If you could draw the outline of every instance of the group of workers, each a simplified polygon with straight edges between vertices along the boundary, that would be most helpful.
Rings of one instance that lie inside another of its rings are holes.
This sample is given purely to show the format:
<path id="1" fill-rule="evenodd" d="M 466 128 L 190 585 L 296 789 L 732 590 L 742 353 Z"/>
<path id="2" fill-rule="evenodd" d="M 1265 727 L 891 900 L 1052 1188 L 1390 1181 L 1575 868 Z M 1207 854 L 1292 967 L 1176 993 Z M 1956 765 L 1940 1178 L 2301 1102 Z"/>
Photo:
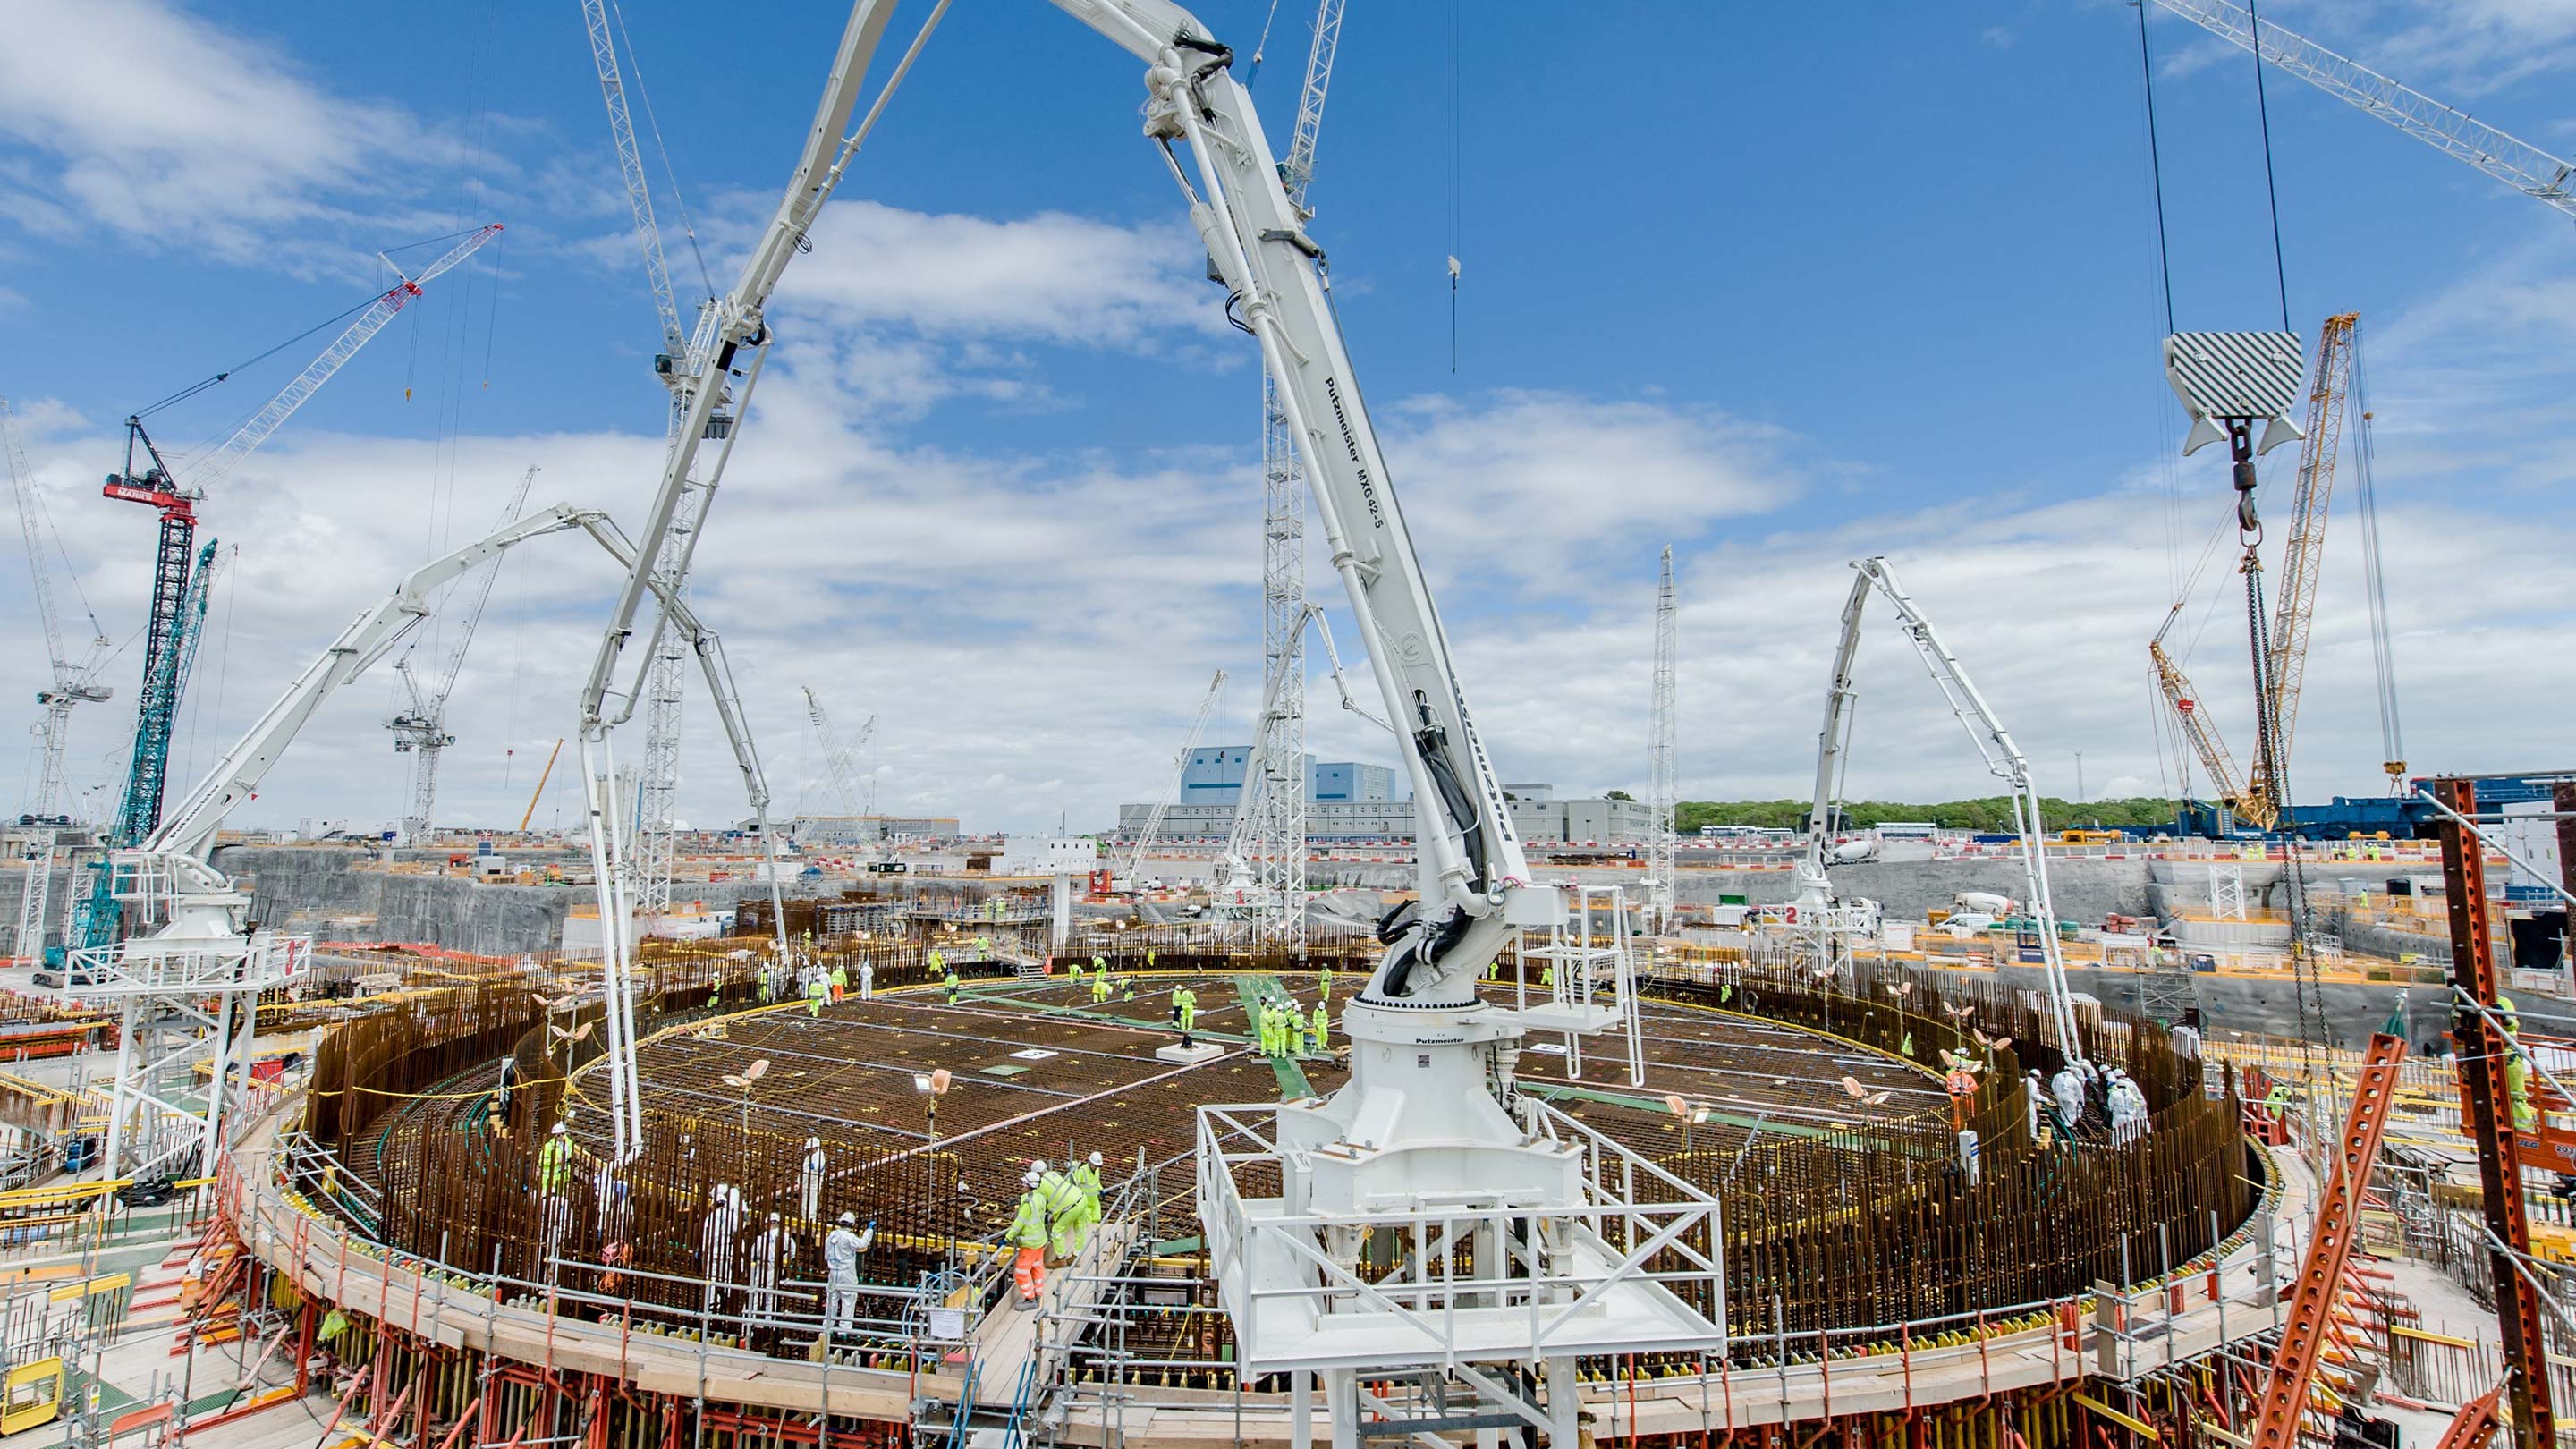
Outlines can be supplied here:
<path id="1" fill-rule="evenodd" d="M 1272 1058 L 1288 1058 L 1303 1053 L 1318 1054 L 1328 1050 L 1330 1020 L 1328 999 L 1319 998 L 1310 1015 L 1302 1011 L 1293 998 L 1283 993 L 1261 997 L 1249 1006 L 1261 1055 Z"/>
<path id="2" fill-rule="evenodd" d="M 1107 1004 L 1114 998 L 1123 1002 L 1132 1002 L 1135 998 L 1135 981 L 1132 975 L 1114 976 L 1105 958 L 1096 955 L 1092 958 L 1088 974 L 1082 962 L 1077 959 L 1070 962 L 1068 968 L 1070 983 L 1080 991 L 1087 979 L 1090 1001 L 1095 1006 Z"/>
<path id="3" fill-rule="evenodd" d="M 2144 1090 L 2120 1067 L 2070 1062 L 2063 1064 L 2042 1092 L 2038 1071 L 2028 1072 L 2026 1083 L 2035 1138 L 2039 1134 L 2041 1115 L 2047 1115 L 2054 1139 L 2071 1147 L 2078 1129 L 2091 1116 L 2103 1123 L 2112 1144 L 2126 1144 L 2138 1140 L 2153 1128 Z"/>
<path id="4" fill-rule="evenodd" d="M 1033 1160 L 1023 1177 L 1024 1189 L 1006 1233 L 1006 1243 L 1013 1251 L 1013 1273 L 1016 1305 L 1024 1309 L 1034 1307 L 1043 1293 L 1045 1269 L 1066 1265 L 1087 1246 L 1092 1232 L 1102 1218 L 1102 1155 L 1095 1150 L 1066 1170 L 1054 1170 L 1044 1160 Z"/>

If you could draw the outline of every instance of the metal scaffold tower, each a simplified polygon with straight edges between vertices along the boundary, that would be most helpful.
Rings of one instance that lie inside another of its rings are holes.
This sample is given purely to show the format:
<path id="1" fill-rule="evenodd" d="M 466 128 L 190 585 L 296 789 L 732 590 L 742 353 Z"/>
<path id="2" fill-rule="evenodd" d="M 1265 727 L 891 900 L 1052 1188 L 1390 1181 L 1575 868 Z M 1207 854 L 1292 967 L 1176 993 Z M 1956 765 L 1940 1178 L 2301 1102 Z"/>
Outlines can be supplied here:
<path id="1" fill-rule="evenodd" d="M 683 331 L 609 23 L 607 0 L 584 0 L 584 15 L 633 220 L 653 291 L 664 349 L 655 359 L 655 372 L 669 390 L 666 446 L 677 455 L 713 345 L 716 308 L 701 302 L 695 335 Z M 655 617 L 643 687 L 646 734 L 631 840 L 618 863 L 631 907 L 646 918 L 666 914 L 671 906 L 684 693 L 690 662 L 688 649 L 661 609 Z M 654 556 L 652 583 L 658 598 L 683 594 L 690 555 L 714 491 L 715 475 L 699 472 L 692 450 L 675 515 Z M 720 411 L 705 419 L 703 437 L 721 440 L 729 437 L 734 418 Z"/>
<path id="2" fill-rule="evenodd" d="M 1677 778 L 1676 723 L 1677 687 L 1677 611 L 1670 545 L 1663 548 L 1655 622 L 1654 662 L 1649 787 L 1651 814 L 1645 912 L 1647 929 L 1660 935 L 1672 929 L 1675 905 Z"/>
<path id="3" fill-rule="evenodd" d="M 1251 918 L 1253 938 L 1302 952 L 1306 942 L 1305 908 L 1308 854 L 1308 807 L 1305 761 L 1305 658 L 1303 640 L 1308 604 L 1304 577 L 1306 482 L 1298 451 L 1272 377 L 1263 379 L 1263 477 L 1264 710 L 1251 760 L 1262 768 L 1248 772 L 1238 806 L 1247 823 L 1238 831 L 1257 909 Z M 1312 179 L 1322 112 L 1341 27 L 1344 0 L 1324 0 L 1318 9 L 1291 147 L 1280 168 L 1285 194 L 1303 216 L 1313 215 L 1305 197 Z"/>

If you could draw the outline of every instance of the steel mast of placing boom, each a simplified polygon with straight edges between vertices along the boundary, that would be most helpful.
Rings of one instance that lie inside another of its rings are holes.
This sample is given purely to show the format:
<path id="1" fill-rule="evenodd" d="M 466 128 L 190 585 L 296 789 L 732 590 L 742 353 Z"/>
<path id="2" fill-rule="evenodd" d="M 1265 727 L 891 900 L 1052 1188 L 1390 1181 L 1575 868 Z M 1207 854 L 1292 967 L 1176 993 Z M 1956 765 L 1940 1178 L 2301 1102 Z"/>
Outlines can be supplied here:
<path id="1" fill-rule="evenodd" d="M 1248 919 L 1253 939 L 1301 956 L 1305 947 L 1309 801 L 1305 757 L 1305 475 L 1276 392 L 1277 382 L 1265 372 L 1263 379 L 1263 536 L 1264 698 L 1269 702 L 1254 726 L 1256 739 L 1239 799 L 1236 855 L 1247 869 L 1254 907 Z M 1323 0 L 1318 8 L 1291 144 L 1280 170 L 1284 193 L 1302 222 L 1314 214 L 1306 196 L 1313 177 L 1321 119 L 1341 29 L 1345 0 Z"/>
<path id="2" fill-rule="evenodd" d="M 716 314 L 712 298 L 700 305 L 696 335 L 684 334 L 627 100 L 625 84 L 609 28 L 606 0 L 584 0 L 584 15 L 633 220 L 654 296 L 663 350 L 655 359 L 656 374 L 669 391 L 666 446 L 675 449 L 691 417 L 694 395 L 707 376 Z M 621 860 L 632 909 L 649 919 L 667 913 L 671 904 L 676 853 L 676 810 L 687 656 L 657 617 L 644 673 L 646 737 L 644 764 L 638 780 L 634 836 Z M 688 554 L 713 492 L 714 478 L 686 474 L 677 519 L 664 536 L 654 567 L 663 586 L 676 592 L 685 576 Z M 732 419 L 717 414 L 710 425 L 729 429 Z"/>
<path id="3" fill-rule="evenodd" d="M 1148 818 L 1132 844 L 1122 872 L 1130 889 L 1138 888 L 1146 854 L 1182 789 L 1190 758 L 1212 714 L 1227 676 L 1223 669 L 1217 669 L 1214 674 L 1177 755 L 1170 783 L 1154 802 Z M 1252 785 L 1248 775 L 1243 790 L 1247 800 Z"/>
<path id="4" fill-rule="evenodd" d="M 1875 590 L 1897 611 L 1904 633 L 1993 774 L 2007 784 L 2021 846 L 2026 888 L 2025 908 L 2037 921 L 2051 1022 L 2064 1055 L 2079 1063 L 2086 1060 L 2072 1008 L 2053 906 L 2040 804 L 2027 759 L 1928 619 L 1905 592 L 1884 557 L 1874 556 L 1854 562 L 1855 578 L 1844 609 L 1819 758 L 1815 811 L 1819 819 L 1831 811 L 1830 795 L 1848 745 L 1844 735 L 1858 635 L 1867 600 Z M 1800 867 L 1802 893 L 1824 882 L 1826 829 L 1811 820 L 1807 857 Z"/>
<path id="5" fill-rule="evenodd" d="M 2243 49 L 2255 50 L 2260 58 L 2564 214 L 2576 217 L 2576 164 L 2549 154 L 2266 20 L 2260 21 L 2261 45 L 2256 50 L 2256 20 L 2251 9 L 2221 0 L 2153 0 L 2156 5 Z"/>
<path id="6" fill-rule="evenodd" d="M 407 844 L 421 845 L 432 832 L 438 768 L 445 748 L 456 741 L 445 729 L 445 712 L 460 675 L 469 646 L 497 580 L 499 561 L 497 553 L 488 569 L 482 573 L 466 608 L 459 614 L 457 632 L 442 671 L 430 692 L 423 694 L 407 654 L 395 662 L 411 701 L 411 708 L 388 721 L 387 728 L 395 733 L 395 751 L 414 754 L 412 809 L 404 822 L 403 836 Z M 539 468 L 532 465 L 520 479 L 495 528 L 505 530 L 519 517 Z"/>
<path id="7" fill-rule="evenodd" d="M 1444 633 L 1323 284 L 1323 249 L 1308 233 L 1226 49 L 1184 10 L 1160 0 L 1054 0 L 1147 64 L 1144 126 L 1183 192 L 1231 317 L 1258 340 L 1289 436 L 1298 445 L 1331 557 L 1390 718 L 1417 814 L 1418 898 L 1379 927 L 1388 951 L 1340 1016 L 1351 1043 L 1351 1078 L 1327 1100 L 1200 1109 L 1198 1210 L 1246 1370 L 1288 1376 L 1293 1439 L 1310 1437 L 1312 1375 L 1323 1373 L 1335 1444 L 1357 1446 L 1365 1400 L 1387 1434 L 1436 1435 L 1465 1423 L 1536 1428 L 1574 1442 L 1579 1358 L 1641 1347 L 1724 1350 L 1723 1274 L 1685 1235 L 1717 1235 L 1715 1200 L 1648 1164 L 1636 1169 L 1654 1207 L 1624 1197 L 1607 1167 L 1586 1179 L 1585 1161 L 1622 1150 L 1515 1087 L 1514 1062 L 1528 1030 L 1611 1030 L 1625 1019 L 1607 1001 L 1626 992 L 1587 976 L 1577 1002 L 1516 1010 L 1481 1000 L 1475 982 L 1500 948 L 1523 928 L 1563 926 L 1567 903 L 1555 887 L 1533 885 L 1504 796 L 1469 715 Z M 1401 1304 L 1352 1271 L 1361 1245 L 1379 1231 L 1474 1248 L 1480 1274 L 1472 1285 L 1408 1284 Z M 1438 1378 L 1455 1393 L 1435 1419 L 1412 1418 L 1360 1388 L 1361 1365 L 1370 1377 Z M 1642 1264 L 1658 1256 L 1690 1280 L 1648 1279 Z M 1521 1387 L 1535 1361 L 1544 1396 Z"/>
<path id="8" fill-rule="evenodd" d="M 688 567 L 771 342 L 764 307 L 790 259 L 811 247 L 807 232 L 887 98 L 883 94 L 859 129 L 844 136 L 867 68 L 891 15 L 893 0 L 858 0 L 853 6 L 795 171 L 770 224 L 747 258 L 731 290 L 701 314 L 706 346 L 687 359 L 656 359 L 660 369 L 688 366 L 692 375 L 674 382 L 675 422 L 663 474 L 636 542 L 646 566 L 630 573 L 620 592 L 581 693 L 579 739 L 601 923 L 615 1144 L 621 1160 L 640 1146 L 643 1119 L 633 1077 L 630 956 L 637 882 L 621 823 L 602 795 L 602 779 L 615 777 L 608 731 L 631 716 L 649 686 L 658 699 L 674 692 L 648 684 L 685 583 Z M 641 675 L 612 704 L 612 688 L 647 594 L 659 600 Z M 777 869 L 764 792 L 756 807 L 774 889 Z M 700 474 L 701 440 L 716 440 L 716 456 Z M 783 920 L 778 920 L 775 947 L 786 953 Z M 887 95 L 904 75 L 900 66 L 888 82 Z"/>

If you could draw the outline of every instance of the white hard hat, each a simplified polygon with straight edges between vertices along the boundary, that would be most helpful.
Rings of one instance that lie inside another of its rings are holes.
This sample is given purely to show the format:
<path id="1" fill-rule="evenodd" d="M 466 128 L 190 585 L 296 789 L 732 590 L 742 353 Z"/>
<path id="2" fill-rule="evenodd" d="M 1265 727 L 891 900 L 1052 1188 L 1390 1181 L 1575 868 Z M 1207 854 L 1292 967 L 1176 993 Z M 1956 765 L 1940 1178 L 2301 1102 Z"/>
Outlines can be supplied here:
<path id="1" fill-rule="evenodd" d="M 805 1145 L 809 1148 L 820 1146 L 819 1137 L 809 1137 L 806 1141 Z"/>
<path id="2" fill-rule="evenodd" d="M 1088 1154 L 1088 1161 L 1090 1165 L 1097 1167 L 1103 1165 L 1103 1158 L 1100 1152 L 1094 1150 Z"/>
<path id="3" fill-rule="evenodd" d="M 1031 1175 L 1041 1176 L 1048 1171 L 1047 1164 L 1042 1160 L 1032 1160 L 1029 1169 Z"/>
<path id="4" fill-rule="evenodd" d="M 1037 1186 L 1041 1179 L 1040 1174 L 1034 1169 L 1024 1174 L 1023 1181 L 1024 1185 L 1032 1187 Z"/>
<path id="5" fill-rule="evenodd" d="M 568 1130 L 565 1124 L 561 1122 L 557 1122 L 551 1129 L 551 1133 L 555 1135 L 564 1135 Z"/>
<path id="6" fill-rule="evenodd" d="M 854 1211 L 844 1211 L 837 1219 L 838 1223 L 847 1224 L 856 1223 Z"/>

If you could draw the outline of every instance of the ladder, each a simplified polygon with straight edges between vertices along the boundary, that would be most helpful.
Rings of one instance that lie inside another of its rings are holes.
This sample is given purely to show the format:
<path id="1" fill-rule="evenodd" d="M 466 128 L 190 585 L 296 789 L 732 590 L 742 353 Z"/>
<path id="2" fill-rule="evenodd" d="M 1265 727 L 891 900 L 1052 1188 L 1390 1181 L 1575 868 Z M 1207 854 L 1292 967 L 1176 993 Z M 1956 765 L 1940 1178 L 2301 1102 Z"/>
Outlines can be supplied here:
<path id="1" fill-rule="evenodd" d="M 2373 1035 L 2361 1066 L 2353 1107 L 2341 1127 L 2334 1166 L 2319 1196 L 2315 1226 L 2286 1316 L 2282 1336 L 2259 1400 L 2259 1417 L 2246 1449 L 2295 1449 L 2322 1353 L 2333 1332 L 2365 1189 L 2399 1082 L 2399 1063 L 2406 1046 L 2399 1037 Z"/>

